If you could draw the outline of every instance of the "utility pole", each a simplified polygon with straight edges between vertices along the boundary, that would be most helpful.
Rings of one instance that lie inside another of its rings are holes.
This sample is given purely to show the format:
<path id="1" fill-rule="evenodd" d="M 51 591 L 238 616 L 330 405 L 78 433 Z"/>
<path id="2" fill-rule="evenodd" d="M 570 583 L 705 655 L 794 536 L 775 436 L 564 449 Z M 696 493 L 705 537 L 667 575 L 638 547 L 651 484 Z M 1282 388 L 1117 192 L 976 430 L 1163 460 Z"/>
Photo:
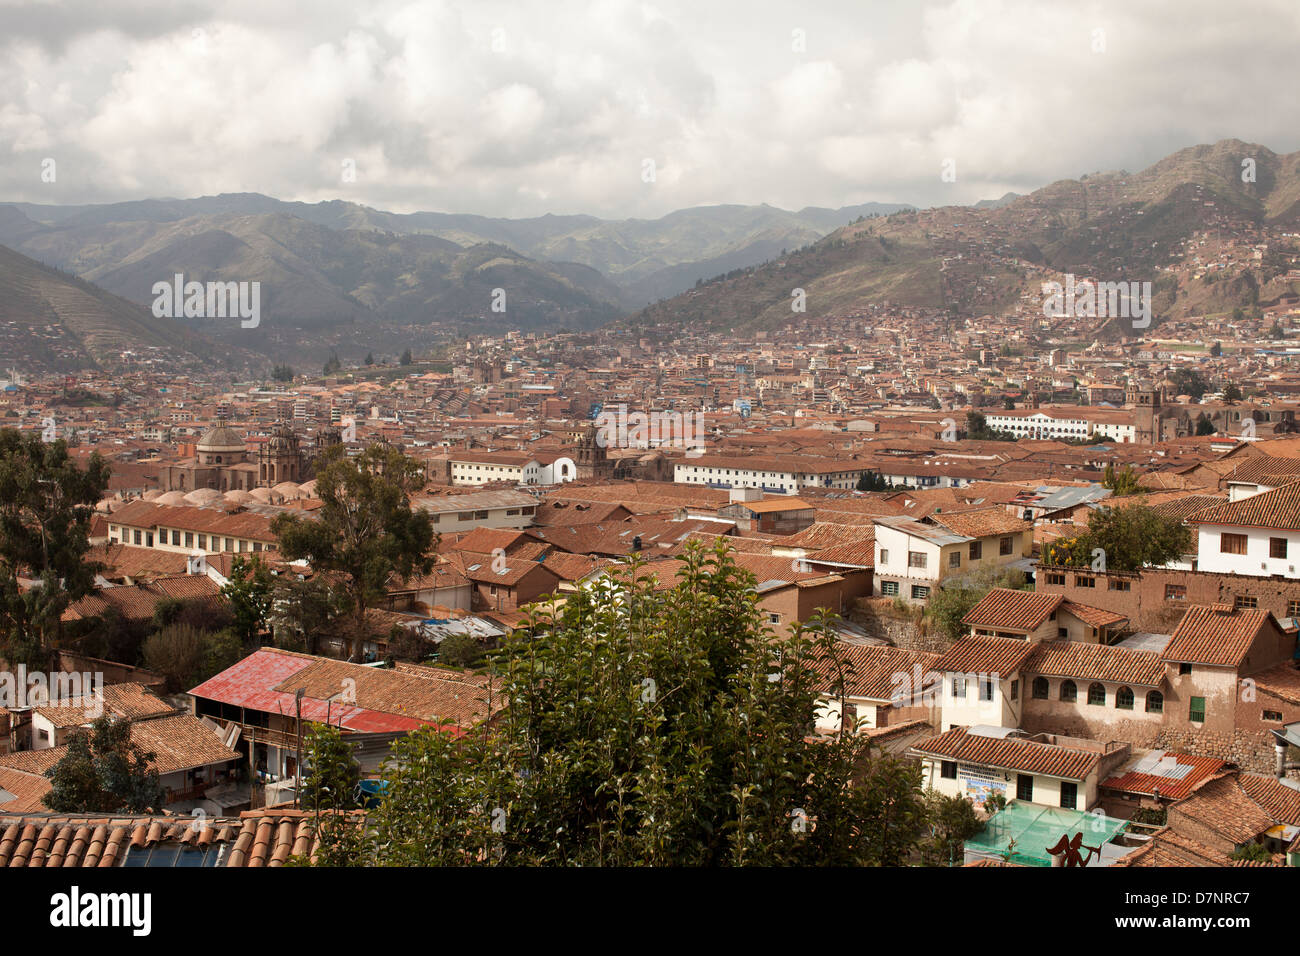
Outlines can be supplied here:
<path id="1" fill-rule="evenodd" d="M 295 695 L 297 726 L 297 745 L 295 769 L 295 797 L 294 806 L 296 810 L 301 808 L 300 800 L 302 745 L 301 704 L 305 691 L 301 686 L 296 690 Z"/>

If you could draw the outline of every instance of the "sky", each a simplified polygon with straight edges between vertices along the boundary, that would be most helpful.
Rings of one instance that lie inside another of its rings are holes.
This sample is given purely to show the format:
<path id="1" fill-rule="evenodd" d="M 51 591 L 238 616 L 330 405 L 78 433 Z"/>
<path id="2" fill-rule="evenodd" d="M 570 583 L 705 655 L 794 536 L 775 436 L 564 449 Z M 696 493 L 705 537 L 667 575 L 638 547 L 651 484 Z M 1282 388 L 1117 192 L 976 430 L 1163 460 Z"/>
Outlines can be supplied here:
<path id="1" fill-rule="evenodd" d="M 0 0 L 0 200 L 64 204 L 252 192 L 307 202 L 342 199 L 400 212 L 427 210 L 513 217 L 581 213 L 609 218 L 656 217 L 689 206 L 724 203 L 835 207 L 869 201 L 939 205 L 993 198 L 1098 171 L 1142 168 L 1183 147 L 1233 137 L 1286 153 L 1300 149 L 1295 93 L 1300 87 L 1300 4 L 1293 0 L 1111 0 L 855 0 L 844 2 L 737 0 L 585 0 L 377 2 L 217 0 Z"/>

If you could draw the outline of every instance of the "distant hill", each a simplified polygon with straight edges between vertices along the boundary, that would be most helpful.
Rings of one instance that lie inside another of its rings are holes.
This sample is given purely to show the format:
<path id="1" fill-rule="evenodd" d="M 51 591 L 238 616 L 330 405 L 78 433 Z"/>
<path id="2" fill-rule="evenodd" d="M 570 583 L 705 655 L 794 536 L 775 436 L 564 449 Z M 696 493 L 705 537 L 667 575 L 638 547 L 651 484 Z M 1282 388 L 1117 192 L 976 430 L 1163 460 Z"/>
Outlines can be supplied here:
<path id="1" fill-rule="evenodd" d="M 859 217 L 910 208 L 896 204 L 868 204 L 835 210 L 816 207 L 790 212 L 769 206 L 719 205 L 681 210 L 655 220 L 604 220 L 589 216 L 545 216 L 518 220 L 426 212 L 398 214 L 341 201 L 312 204 L 282 201 L 256 194 L 233 194 L 185 200 L 159 199 L 100 205 L 52 206 L 23 203 L 0 206 L 0 239 L 26 254 L 96 281 L 141 303 L 155 280 L 177 270 L 213 278 L 261 280 L 281 320 L 304 326 L 355 321 L 373 313 L 400 320 L 426 315 L 440 321 L 476 321 L 484 305 L 483 284 L 488 278 L 521 280 L 516 300 L 528 309 L 522 325 L 589 327 L 651 301 L 675 294 L 720 271 L 757 264 L 783 249 L 800 247 Z M 504 253 L 460 255 L 481 246 Z"/>
<path id="2" fill-rule="evenodd" d="M 122 352 L 134 352 L 134 361 L 163 360 L 170 369 L 228 367 L 243 357 L 173 320 L 154 317 L 148 309 L 111 294 L 92 284 L 42 264 L 0 245 L 0 351 L 7 369 L 10 365 L 27 374 L 97 368 L 110 369 L 123 365 Z"/>
<path id="3" fill-rule="evenodd" d="M 1045 270 L 1121 280 L 1154 282 L 1156 319 L 1251 307 L 1294 293 L 1294 286 L 1266 264 L 1230 274 L 1197 277 L 1181 269 L 1188 239 L 1197 231 L 1223 236 L 1266 236 L 1280 246 L 1300 225 L 1300 152 L 1282 156 L 1258 145 L 1228 140 L 1181 150 L 1141 172 L 1095 174 L 1051 184 L 1028 195 L 981 204 L 902 212 L 844 226 L 804 250 L 724 275 L 669 300 L 648 307 L 625 321 L 634 325 L 682 322 L 716 328 L 743 327 L 772 328 L 792 321 L 791 290 L 804 289 L 808 316 L 835 314 L 871 302 L 948 310 L 957 315 L 976 315 L 1010 308 L 1025 294 L 1036 296 Z M 1254 182 L 1243 181 L 1244 159 L 1253 160 Z M 1121 325 L 1112 325 L 1106 334 L 1125 334 Z"/>

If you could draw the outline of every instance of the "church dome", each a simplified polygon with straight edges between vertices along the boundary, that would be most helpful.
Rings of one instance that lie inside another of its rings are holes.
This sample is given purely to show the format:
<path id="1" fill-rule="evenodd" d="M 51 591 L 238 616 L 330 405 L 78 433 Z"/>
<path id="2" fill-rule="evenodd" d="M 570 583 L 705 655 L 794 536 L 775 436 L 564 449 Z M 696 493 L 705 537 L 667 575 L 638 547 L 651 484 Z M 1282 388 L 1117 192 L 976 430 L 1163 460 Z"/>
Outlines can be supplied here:
<path id="1" fill-rule="evenodd" d="M 198 442 L 197 451 L 201 453 L 215 454 L 230 453 L 243 453 L 246 449 L 244 436 L 236 429 L 229 427 L 225 419 L 219 419 L 217 425 L 203 434 Z"/>

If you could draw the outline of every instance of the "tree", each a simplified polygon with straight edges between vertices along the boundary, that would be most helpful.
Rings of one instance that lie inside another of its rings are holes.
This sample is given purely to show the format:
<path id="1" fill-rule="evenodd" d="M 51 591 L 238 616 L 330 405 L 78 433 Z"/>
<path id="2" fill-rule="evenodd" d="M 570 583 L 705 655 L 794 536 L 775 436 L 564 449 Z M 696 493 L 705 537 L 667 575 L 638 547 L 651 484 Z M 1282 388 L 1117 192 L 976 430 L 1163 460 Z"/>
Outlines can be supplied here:
<path id="1" fill-rule="evenodd" d="M 964 861 L 964 842 L 982 831 L 985 825 L 979 818 L 970 800 L 960 795 L 946 796 L 931 788 L 925 795 L 925 805 L 930 837 L 922 849 L 922 857 L 930 866 L 952 866 Z"/>
<path id="2" fill-rule="evenodd" d="M 309 518 L 283 511 L 271 523 L 281 551 L 287 560 L 306 559 L 315 571 L 339 576 L 350 601 L 354 627 L 347 639 L 350 659 L 358 657 L 362 640 L 367 632 L 366 610 L 384 595 L 392 577 L 404 581 L 415 573 L 428 573 L 434 562 L 432 552 L 436 539 L 429 514 L 411 508 L 410 495 L 423 486 L 423 465 L 392 448 L 374 444 L 356 458 L 349 458 L 343 445 L 332 445 L 323 452 L 317 464 L 316 495 L 324 504 Z"/>
<path id="3" fill-rule="evenodd" d="M 411 351 L 408 347 L 402 354 L 400 360 L 400 364 L 403 366 L 408 366 L 412 364 L 413 360 Z"/>
<path id="4" fill-rule="evenodd" d="M 364 361 L 366 366 L 373 366 L 375 361 L 372 353 L 367 353 L 366 357 Z"/>
<path id="5" fill-rule="evenodd" d="M 888 490 L 889 486 L 882 475 L 877 472 L 865 472 L 860 478 L 856 486 L 856 490 L 866 492 Z"/>
<path id="6" fill-rule="evenodd" d="M 233 615 L 233 626 L 245 647 L 252 648 L 258 644 L 261 633 L 265 630 L 272 610 L 275 580 L 268 566 L 256 556 L 247 561 L 241 556 L 236 556 L 232 559 L 231 572 L 227 583 L 220 591 L 230 604 Z"/>
<path id="7" fill-rule="evenodd" d="M 275 645 L 281 649 L 314 653 L 318 651 L 320 638 L 336 633 L 339 618 L 348 613 L 349 600 L 345 594 L 337 593 L 321 578 L 300 579 L 289 573 L 276 579 L 270 622 L 275 635 Z"/>
<path id="8" fill-rule="evenodd" d="M 146 639 L 143 645 L 142 652 L 145 667 L 165 677 L 168 692 L 172 693 L 194 686 L 194 680 L 205 659 L 206 648 L 203 632 L 188 624 L 169 624 Z"/>
<path id="9" fill-rule="evenodd" d="M 1222 346 L 1220 342 L 1216 341 L 1210 348 L 1210 353 L 1211 357 L 1217 358 L 1222 356 Z"/>
<path id="10" fill-rule="evenodd" d="M 968 628 L 961 622 L 968 612 L 995 587 L 1021 588 L 1025 581 L 1024 573 L 1016 569 L 985 568 L 978 571 L 946 579 L 931 595 L 924 612 L 939 633 L 954 642 L 966 634 Z"/>
<path id="11" fill-rule="evenodd" d="M 1177 394 L 1186 394 L 1199 401 L 1210 388 L 1202 374 L 1194 369 L 1185 366 L 1174 369 L 1170 374 L 1170 379 L 1174 384 Z"/>
<path id="12" fill-rule="evenodd" d="M 309 769 L 302 781 L 301 804 L 303 809 L 319 812 L 327 810 L 348 810 L 357 807 L 357 792 L 361 771 L 353 746 L 345 737 L 339 728 L 330 725 L 313 723 L 304 740 L 304 761 Z"/>
<path id="13" fill-rule="evenodd" d="M 1122 507 L 1103 507 L 1092 514 L 1087 531 L 1073 539 L 1061 539 L 1045 548 L 1044 564 L 1093 568 L 1100 557 L 1105 563 L 1099 570 L 1116 571 L 1135 571 L 1148 566 L 1158 566 L 1180 558 L 1191 550 L 1194 544 L 1191 532 L 1180 519 L 1163 516 L 1151 508 L 1134 502 Z"/>
<path id="14" fill-rule="evenodd" d="M 1195 434 L 1198 436 L 1206 436 L 1216 434 L 1217 430 L 1214 424 L 1207 414 L 1202 412 L 1198 418 L 1196 423 Z"/>
<path id="15" fill-rule="evenodd" d="M 341 370 L 341 362 L 335 352 L 325 363 L 323 367 L 323 375 L 328 376 Z"/>
<path id="16" fill-rule="evenodd" d="M 634 558 L 559 609 L 536 605 L 502 652 L 499 699 L 510 703 L 505 712 L 457 735 L 434 728 L 422 728 L 395 743 L 381 804 L 367 815 L 365 840 L 349 862 L 370 865 L 900 865 L 916 847 L 925 822 L 918 768 L 872 747 L 869 738 L 845 726 L 825 739 L 810 739 L 821 692 L 843 693 L 848 675 L 829 619 L 821 616 L 783 636 L 769 631 L 755 602 L 753 575 L 738 568 L 721 543 L 712 551 L 689 545 L 675 589 L 662 589 Z"/>
<path id="17" fill-rule="evenodd" d="M 294 370 L 288 364 L 280 365 L 278 364 L 273 367 L 272 376 L 273 380 L 279 382 L 292 382 L 295 376 Z"/>
<path id="18" fill-rule="evenodd" d="M 1113 497 L 1124 497 L 1143 494 L 1145 490 L 1139 485 L 1139 476 L 1132 466 L 1125 466 L 1117 472 L 1112 463 L 1108 463 L 1104 471 L 1102 486 L 1113 491 Z"/>
<path id="19" fill-rule="evenodd" d="M 477 666 L 487 657 L 488 649 L 476 638 L 467 634 L 449 635 L 440 642 L 438 649 L 438 663 L 451 667 L 472 668 Z"/>
<path id="20" fill-rule="evenodd" d="M 1237 861 L 1243 861 L 1261 863 L 1271 862 L 1273 856 L 1264 845 L 1257 843 L 1247 843 L 1234 850 L 1230 855 L 1230 859 Z"/>
<path id="21" fill-rule="evenodd" d="M 46 668 L 61 629 L 62 614 L 70 604 L 91 592 L 99 565 L 84 560 L 89 548 L 89 530 L 94 507 L 107 487 L 110 468 L 96 452 L 82 468 L 69 458 L 64 440 L 45 443 L 38 433 L 25 434 L 13 429 L 0 429 L 0 655 L 12 662 Z M 34 579 L 35 587 L 21 587 L 20 578 Z"/>
<path id="22" fill-rule="evenodd" d="M 131 743 L 131 725 L 128 721 L 99 716 L 88 731 L 83 729 L 74 730 L 68 740 L 66 755 L 45 773 L 53 786 L 43 799 L 47 807 L 58 813 L 151 813 L 161 810 L 165 797 L 157 770 L 151 767 L 156 756 Z"/>
<path id="23" fill-rule="evenodd" d="M 1230 383 L 1223 389 L 1222 396 L 1224 401 L 1229 404 L 1235 404 L 1242 400 L 1242 393 L 1239 387 L 1234 383 Z"/>

